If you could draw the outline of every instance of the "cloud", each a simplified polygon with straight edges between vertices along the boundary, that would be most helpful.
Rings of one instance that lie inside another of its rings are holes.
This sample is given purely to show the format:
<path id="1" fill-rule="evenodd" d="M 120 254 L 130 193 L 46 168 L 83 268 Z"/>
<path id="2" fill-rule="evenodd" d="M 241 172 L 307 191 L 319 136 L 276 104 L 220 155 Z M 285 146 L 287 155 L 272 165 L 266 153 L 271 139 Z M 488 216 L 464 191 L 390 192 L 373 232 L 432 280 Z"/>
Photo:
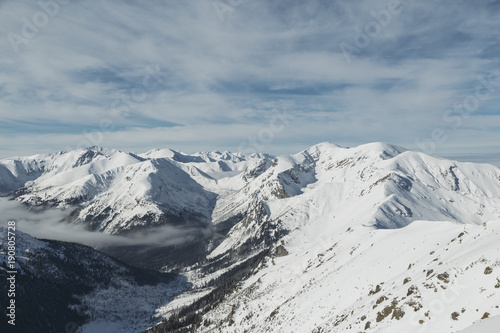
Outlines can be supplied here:
<path id="1" fill-rule="evenodd" d="M 130 234 L 126 236 L 111 235 L 98 232 L 88 231 L 84 225 L 67 222 L 69 213 L 55 208 L 44 209 L 36 208 L 30 210 L 28 207 L 16 201 L 5 198 L 0 198 L 0 211 L 2 211 L 2 225 L 6 227 L 6 222 L 11 220 L 16 221 L 16 227 L 17 229 L 30 235 L 42 239 L 50 239 L 83 244 L 98 248 L 110 246 L 146 245 L 150 247 L 159 246 L 181 245 L 196 240 L 209 234 L 210 229 L 170 226 L 164 226 Z"/>
<path id="2" fill-rule="evenodd" d="M 500 62 L 496 56 L 500 50 L 499 6 L 493 1 L 402 1 L 375 35 L 366 30 L 392 6 L 390 1 L 267 1 L 261 0 L 223 1 L 226 10 L 222 12 L 210 0 L 174 1 L 77 1 L 57 5 L 57 12 L 43 21 L 44 10 L 38 1 L 7 1 L 0 3 L 0 19 L 4 34 L 0 41 L 0 141 L 0 157 L 60 150 L 85 140 L 87 132 L 104 132 L 100 145 L 142 151 L 155 147 L 170 147 L 188 151 L 234 148 L 269 125 L 268 112 L 286 107 L 297 116 L 296 121 L 263 148 L 285 153 L 322 141 L 353 145 L 370 141 L 386 141 L 417 148 L 415 141 L 428 139 L 435 127 L 448 130 L 449 140 L 438 145 L 437 152 L 484 147 L 485 142 L 500 139 L 498 130 L 476 125 L 482 115 L 498 116 L 499 84 L 490 101 L 482 103 L 459 129 L 442 120 L 446 110 L 473 93 L 479 77 L 491 76 L 500 83 Z M 348 44 L 357 49 L 347 60 L 340 43 Z M 36 24 L 40 26 L 26 39 L 26 24 Z M 369 37 L 369 44 L 359 46 L 359 30 Z M 12 43 L 13 34 L 25 38 L 21 44 Z M 41 0 L 45 4 L 59 4 L 54 0 Z"/>

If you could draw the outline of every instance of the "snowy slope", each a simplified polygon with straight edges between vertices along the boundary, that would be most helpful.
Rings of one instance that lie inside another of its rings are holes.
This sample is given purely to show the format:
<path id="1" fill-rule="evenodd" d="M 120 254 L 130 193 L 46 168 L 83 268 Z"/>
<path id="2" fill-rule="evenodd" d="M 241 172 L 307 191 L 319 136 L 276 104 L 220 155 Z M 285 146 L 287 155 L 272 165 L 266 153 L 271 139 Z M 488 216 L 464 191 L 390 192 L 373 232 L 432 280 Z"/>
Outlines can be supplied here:
<path id="1" fill-rule="evenodd" d="M 479 321 L 468 328 L 459 332 L 460 333 L 474 333 L 478 332 L 485 333 L 494 333 L 498 332 L 500 325 L 500 316 L 496 316 L 496 317 L 483 320 Z"/>
<path id="2" fill-rule="evenodd" d="M 73 221 L 87 223 L 91 229 L 111 233 L 121 233 L 133 230 L 166 224 L 192 223 L 209 224 L 217 195 L 214 190 L 224 191 L 224 181 L 220 178 L 229 178 L 244 171 L 246 166 L 258 160 L 266 159 L 265 155 L 244 156 L 240 154 L 222 153 L 217 152 L 188 155 L 170 150 L 155 150 L 141 155 L 94 147 L 73 151 L 54 154 L 12 158 L 0 161 L 0 193 L 12 195 L 20 201 L 30 205 L 41 206 L 46 205 L 77 212 L 77 218 Z"/>
<path id="3" fill-rule="evenodd" d="M 389 230 L 378 230 L 361 226 L 339 232 L 333 225 L 326 229 L 324 222 L 318 221 L 298 232 L 287 235 L 282 242 L 289 255 L 267 259 L 258 270 L 213 310 L 204 316 L 212 325 L 199 327 L 198 332 L 427 332 L 454 332 L 467 327 L 487 314 L 491 316 L 500 315 L 499 303 L 500 297 L 500 221 L 490 221 L 486 226 L 464 225 L 448 222 L 434 222 L 418 221 L 404 228 Z M 232 324 L 227 319 L 232 312 Z"/>
<path id="4" fill-rule="evenodd" d="M 140 155 L 96 147 L 57 154 L 8 159 L 0 161 L 0 191 L 30 205 L 50 205 L 78 212 L 76 221 L 88 223 L 92 229 L 109 233 L 117 233 L 171 223 L 183 223 L 190 221 L 203 224 L 220 223 L 260 208 L 263 203 L 272 205 L 273 200 L 287 199 L 316 191 L 336 192 L 329 205 L 344 206 L 343 202 L 364 207 L 372 206 L 366 223 L 383 228 L 402 227 L 414 220 L 466 220 L 478 223 L 483 220 L 498 218 L 500 212 L 497 199 L 499 178 L 498 169 L 492 166 L 442 160 L 387 144 L 377 143 L 351 148 L 343 148 L 324 142 L 295 155 L 275 157 L 263 154 L 245 155 L 226 152 L 209 152 L 189 155 L 167 149 L 150 151 Z"/>
<path id="5" fill-rule="evenodd" d="M 433 157 L 389 144 L 375 143 L 347 148 L 323 142 L 296 154 L 274 157 L 263 154 L 246 156 L 238 153 L 216 152 L 186 154 L 167 149 L 150 151 L 140 155 L 96 148 L 57 154 L 8 159 L 0 162 L 0 190 L 27 204 L 54 206 L 76 212 L 74 222 L 86 223 L 95 230 L 111 233 L 120 233 L 167 224 L 192 224 L 212 228 L 202 260 L 198 264 L 181 269 L 195 289 L 167 304 L 153 304 L 156 314 L 173 318 L 166 327 L 196 324 L 200 332 L 457 332 L 470 326 L 479 320 L 499 315 L 500 267 L 500 169 L 492 165 L 457 162 Z M 190 305 L 184 312 L 185 318 L 178 318 L 176 306 Z M 109 298 L 109 292 L 105 291 L 90 298 Z M 108 325 L 105 321 L 93 323 L 102 329 Z M 162 332 L 161 324 L 152 331 Z"/>
<path id="6" fill-rule="evenodd" d="M 244 179 L 244 187 L 220 195 L 212 218 L 216 225 L 234 217 L 239 217 L 223 241 L 214 245 L 208 257 L 214 262 L 227 258 L 238 258 L 269 247 L 272 253 L 251 276 L 241 283 L 217 305 L 204 314 L 197 332 L 452 332 L 468 327 L 483 317 L 499 315 L 500 293 L 500 170 L 493 166 L 443 160 L 390 145 L 377 143 L 345 149 L 325 142 L 295 155 L 277 157 L 271 164 L 265 163 L 253 177 Z M 208 291 L 195 278 L 201 296 Z M 162 332 L 158 326 L 154 332 Z"/>
<path id="7" fill-rule="evenodd" d="M 128 266 L 89 247 L 77 244 L 36 239 L 23 232 L 15 230 L 16 256 L 16 295 L 17 313 L 16 332 L 57 332 L 64 331 L 67 325 L 82 326 L 80 332 L 107 332 L 103 330 L 94 330 L 95 327 L 104 325 L 115 328 L 114 332 L 136 332 L 145 329 L 161 319 L 154 317 L 155 307 L 166 304 L 176 295 L 180 293 L 189 286 L 184 277 L 176 274 L 166 274 Z M 0 279 L 6 279 L 7 265 L 7 228 L 0 227 Z M 7 305 L 7 284 L 3 282 L 0 286 L 0 302 Z M 13 332 L 3 319 L 0 325 L 1 332 Z M 123 302 L 123 300 L 133 296 L 133 302 Z M 5 316 L 3 308 L 0 313 Z"/>
<path id="8" fill-rule="evenodd" d="M 443 220 L 479 224 L 485 221 L 500 218 L 500 170 L 494 166 L 465 163 L 439 159 L 391 145 L 376 143 L 348 149 L 325 143 L 310 148 L 294 156 L 280 156 L 266 170 L 246 184 L 241 190 L 232 192 L 219 198 L 213 214 L 214 223 L 219 223 L 239 213 L 243 216 L 230 232 L 228 237 L 212 253 L 212 257 L 222 254 L 248 241 L 256 240 L 264 234 L 275 240 L 282 234 L 309 224 L 313 220 L 327 216 L 331 217 L 331 222 L 343 228 L 359 225 L 372 226 L 378 228 L 401 228 L 416 220 L 443 221 Z"/>

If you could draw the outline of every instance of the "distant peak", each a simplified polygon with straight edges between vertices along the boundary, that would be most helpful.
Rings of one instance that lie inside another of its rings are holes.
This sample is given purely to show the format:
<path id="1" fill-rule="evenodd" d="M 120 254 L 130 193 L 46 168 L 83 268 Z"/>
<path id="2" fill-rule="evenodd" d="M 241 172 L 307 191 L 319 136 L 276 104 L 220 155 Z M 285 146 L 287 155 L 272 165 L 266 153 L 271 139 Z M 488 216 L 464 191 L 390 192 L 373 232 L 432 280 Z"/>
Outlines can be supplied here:
<path id="1" fill-rule="evenodd" d="M 342 148 L 342 147 L 336 144 L 328 142 L 321 142 L 323 143 L 319 143 L 311 147 L 311 148 L 322 149 L 335 149 Z"/>
<path id="2" fill-rule="evenodd" d="M 396 152 L 399 154 L 408 150 L 408 149 L 405 148 L 400 146 L 387 143 L 383 142 L 373 142 L 371 143 L 363 144 L 353 148 L 362 149 L 364 149 L 374 151 L 379 151 Z"/>
<path id="3" fill-rule="evenodd" d="M 399 146 L 382 142 L 375 142 L 361 145 L 351 148 L 350 149 L 360 152 L 372 152 L 379 153 L 381 158 L 386 159 L 395 157 L 409 150 L 405 148 L 400 146 Z"/>
<path id="4" fill-rule="evenodd" d="M 333 143 L 327 142 L 323 142 L 312 146 L 306 150 L 327 150 L 348 149 L 359 150 L 387 152 L 391 152 L 400 154 L 401 153 L 407 151 L 407 149 L 403 147 L 387 143 L 381 142 L 375 142 L 363 144 L 357 146 L 349 147 L 344 147 Z"/>

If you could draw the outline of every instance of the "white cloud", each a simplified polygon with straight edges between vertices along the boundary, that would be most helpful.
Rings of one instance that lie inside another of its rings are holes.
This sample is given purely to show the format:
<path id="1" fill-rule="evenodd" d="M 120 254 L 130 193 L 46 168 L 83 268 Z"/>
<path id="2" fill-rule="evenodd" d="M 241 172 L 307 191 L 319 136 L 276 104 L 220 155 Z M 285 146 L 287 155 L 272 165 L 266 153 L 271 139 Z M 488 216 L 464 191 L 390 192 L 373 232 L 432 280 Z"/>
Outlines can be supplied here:
<path id="1" fill-rule="evenodd" d="M 94 247 L 132 245 L 165 246 L 182 244 L 186 242 L 194 240 L 204 233 L 209 233 L 209 230 L 168 226 L 153 228 L 143 232 L 139 232 L 125 236 L 111 235 L 87 230 L 84 225 L 80 224 L 65 222 L 68 218 L 69 212 L 63 211 L 56 208 L 40 210 L 35 208 L 30 210 L 25 206 L 16 201 L 10 200 L 6 198 L 0 198 L 0 210 L 2 213 L 3 221 L 15 221 L 17 229 L 30 235 L 42 239 L 49 239 L 80 243 Z"/>
<path id="2" fill-rule="evenodd" d="M 102 120 L 111 121 L 117 132 L 105 134 L 99 145 L 140 150 L 166 146 L 188 150 L 233 149 L 268 125 L 269 105 L 287 106 L 300 122 L 295 122 L 265 146 L 278 152 L 289 152 L 320 141 L 331 141 L 353 145 L 368 141 L 387 141 L 410 146 L 418 139 L 428 137 L 433 128 L 450 126 L 441 119 L 445 110 L 474 92 L 477 76 L 499 75 L 500 65 L 496 56 L 500 50 L 499 8 L 492 2 L 469 3 L 464 1 L 401 1 L 401 14 L 393 15 L 390 21 L 348 64 L 339 46 L 341 42 L 355 44 L 356 28 L 364 29 L 367 22 L 374 20 L 370 13 L 388 9 L 389 1 L 267 1 L 259 0 L 243 1 L 221 20 L 211 1 L 121 1 L 73 0 L 59 9 L 16 54 L 8 38 L 10 32 L 23 37 L 23 17 L 30 21 L 43 10 L 37 1 L 22 2 L 7 0 L 0 3 L 0 21 L 4 27 L 0 45 L 0 137 L 4 143 L 0 149 L 0 157 L 45 151 L 61 150 L 85 140 L 82 132 L 98 130 Z M 499 86 L 492 101 L 481 104 L 480 110 L 467 119 L 461 128 L 450 129 L 449 141 L 439 145 L 438 150 L 478 149 L 489 140 L 498 140 L 500 134 L 477 123 L 482 112 L 498 114 Z M 157 87 L 145 90 L 143 85 L 148 66 L 160 68 Z M 119 98 L 132 99 L 133 109 L 122 100 L 118 108 L 126 117 L 112 113 L 112 106 Z M 177 127 L 164 127 L 166 122 L 182 125 Z M 57 0 L 43 0 L 53 4 Z"/>

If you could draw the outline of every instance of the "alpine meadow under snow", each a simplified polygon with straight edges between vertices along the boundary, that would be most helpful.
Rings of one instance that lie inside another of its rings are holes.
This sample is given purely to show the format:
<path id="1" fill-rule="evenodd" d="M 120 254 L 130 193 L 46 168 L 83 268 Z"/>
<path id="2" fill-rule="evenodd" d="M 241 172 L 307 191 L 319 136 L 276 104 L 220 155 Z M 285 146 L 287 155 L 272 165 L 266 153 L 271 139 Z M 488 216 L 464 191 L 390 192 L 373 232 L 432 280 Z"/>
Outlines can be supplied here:
<path id="1" fill-rule="evenodd" d="M 294 155 L 243 154 L 218 151 L 190 154 L 164 149 L 137 154 L 96 147 L 60 153 L 8 158 L 0 161 L 0 194 L 33 211 L 58 210 L 61 214 L 58 226 L 64 228 L 71 226 L 90 236 L 104 234 L 129 241 L 99 246 L 99 251 L 82 245 L 35 239 L 28 235 L 33 225 L 20 219 L 17 226 L 26 233 L 19 236 L 20 269 L 27 282 L 36 284 L 42 273 L 66 288 L 76 266 L 82 280 L 88 265 L 96 265 L 109 272 L 106 284 L 92 279 L 64 298 L 66 309 L 59 309 L 59 318 L 73 318 L 78 312 L 82 332 L 303 332 L 461 332 L 496 332 L 500 314 L 500 169 L 492 165 L 459 162 L 433 157 L 389 144 L 375 143 L 348 148 L 322 142 Z M 45 271 L 44 265 L 53 266 L 56 271 Z M 2 257 L 7 247 L 2 244 Z M 118 301 L 131 295 L 126 302 Z"/>

